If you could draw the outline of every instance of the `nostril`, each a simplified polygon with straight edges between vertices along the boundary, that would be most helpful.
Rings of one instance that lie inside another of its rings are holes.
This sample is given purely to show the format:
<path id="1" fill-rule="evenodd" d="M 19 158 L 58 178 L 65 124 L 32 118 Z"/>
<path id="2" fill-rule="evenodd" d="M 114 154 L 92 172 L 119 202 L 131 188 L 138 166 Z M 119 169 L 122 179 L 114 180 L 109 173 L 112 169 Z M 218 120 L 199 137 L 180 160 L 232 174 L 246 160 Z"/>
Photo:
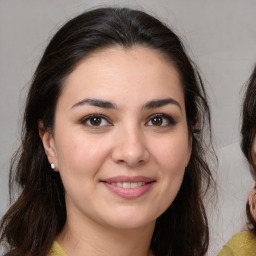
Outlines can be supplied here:
<path id="1" fill-rule="evenodd" d="M 146 161 L 144 160 L 140 160 L 139 159 L 138 164 L 142 164 Z"/>

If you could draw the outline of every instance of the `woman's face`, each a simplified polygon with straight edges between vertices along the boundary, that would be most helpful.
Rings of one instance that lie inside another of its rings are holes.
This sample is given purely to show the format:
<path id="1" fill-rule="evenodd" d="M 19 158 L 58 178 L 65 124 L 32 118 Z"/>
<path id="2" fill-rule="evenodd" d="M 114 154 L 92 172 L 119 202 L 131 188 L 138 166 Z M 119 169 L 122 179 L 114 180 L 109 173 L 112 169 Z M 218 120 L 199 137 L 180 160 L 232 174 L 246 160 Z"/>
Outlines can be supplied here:
<path id="1" fill-rule="evenodd" d="M 112 47 L 92 54 L 84 59 L 65 80 L 62 93 L 59 98 L 56 109 L 55 123 L 53 135 L 45 131 L 42 137 L 49 161 L 54 163 L 61 176 L 64 185 L 68 218 L 86 221 L 92 220 L 100 224 L 118 228 L 135 228 L 154 224 L 155 220 L 170 206 L 179 191 L 183 178 L 185 168 L 189 161 L 191 150 L 191 142 L 188 135 L 184 98 L 181 82 L 178 73 L 172 64 L 158 51 L 141 47 L 135 47 L 131 49 Z"/>
<path id="2" fill-rule="evenodd" d="M 255 136 L 253 141 L 252 148 L 252 157 L 254 165 L 256 166 L 256 136 Z M 254 173 L 256 171 L 255 169 Z"/>
<path id="3" fill-rule="evenodd" d="M 249 199 L 250 211 L 252 216 L 256 221 L 256 196 L 255 183 L 254 186 L 251 190 L 249 194 Z M 256 174 L 256 168 L 255 170 L 256 162 L 256 136 L 255 136 L 253 141 L 252 148 L 252 156 L 253 166 L 252 164 L 251 169 L 253 176 L 255 182 L 256 177 L 255 172 Z"/>

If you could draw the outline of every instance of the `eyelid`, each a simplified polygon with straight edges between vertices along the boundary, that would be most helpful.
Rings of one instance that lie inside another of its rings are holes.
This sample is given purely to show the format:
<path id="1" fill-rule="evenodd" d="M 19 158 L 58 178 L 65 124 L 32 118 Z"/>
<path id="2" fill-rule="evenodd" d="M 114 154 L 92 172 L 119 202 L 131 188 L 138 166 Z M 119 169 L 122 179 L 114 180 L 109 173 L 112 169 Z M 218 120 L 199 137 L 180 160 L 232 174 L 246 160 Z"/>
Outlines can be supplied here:
<path id="1" fill-rule="evenodd" d="M 112 124 L 112 123 L 109 118 L 102 114 L 101 114 L 93 113 L 95 114 L 90 114 L 82 118 L 80 121 L 81 124 L 94 129 L 98 129 L 102 127 L 111 126 Z M 108 122 L 108 124 L 96 126 L 90 125 L 85 123 L 88 122 L 91 118 L 95 118 L 94 117 L 100 118 Z"/>
<path id="2" fill-rule="evenodd" d="M 167 120 L 168 124 L 166 125 L 161 125 L 158 127 L 165 127 L 171 126 L 177 124 L 177 121 L 170 115 L 162 113 L 158 113 L 151 115 L 146 122 L 146 124 L 150 122 L 148 121 L 150 121 L 155 117 L 160 117 Z M 155 125 L 147 125 L 149 126 L 153 126 Z M 155 126 L 156 127 L 157 127 L 159 126 Z"/>
<path id="3" fill-rule="evenodd" d="M 112 121 L 106 116 L 102 114 L 94 113 L 92 114 L 90 114 L 82 118 L 80 121 L 81 124 L 90 128 L 97 129 L 104 127 L 111 126 L 113 125 Z M 162 127 L 166 127 L 174 125 L 178 122 L 170 115 L 162 113 L 156 113 L 151 115 L 150 115 L 146 122 L 147 127 L 148 126 L 152 126 L 161 128 Z M 166 121 L 168 123 L 166 124 L 162 124 L 158 126 L 157 125 L 149 124 L 147 124 L 151 121 L 152 123 L 152 119 L 156 117 L 160 117 Z M 104 121 L 108 123 L 106 124 L 102 124 L 102 122 L 98 125 L 94 125 L 86 123 L 92 118 L 95 118 L 93 117 L 99 118 L 102 120 L 106 120 Z"/>

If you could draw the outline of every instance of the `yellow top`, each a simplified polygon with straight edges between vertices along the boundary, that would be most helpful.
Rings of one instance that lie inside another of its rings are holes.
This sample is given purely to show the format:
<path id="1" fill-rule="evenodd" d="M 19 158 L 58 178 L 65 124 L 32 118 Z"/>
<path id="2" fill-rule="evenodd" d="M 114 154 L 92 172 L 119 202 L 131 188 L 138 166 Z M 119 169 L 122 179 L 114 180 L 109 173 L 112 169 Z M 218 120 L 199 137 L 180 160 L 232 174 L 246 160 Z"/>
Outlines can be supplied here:
<path id="1" fill-rule="evenodd" d="M 250 232 L 248 231 L 244 231 L 237 234 L 236 234 L 224 245 L 222 249 L 217 256 L 256 256 L 256 236 Z M 68 256 L 58 242 L 54 241 L 54 242 L 50 250 L 50 256 Z"/>
<path id="2" fill-rule="evenodd" d="M 54 241 L 52 246 L 50 250 L 50 256 L 67 256 L 67 255 L 63 249 L 58 242 Z"/>
<path id="3" fill-rule="evenodd" d="M 217 256 L 256 256 L 256 236 L 252 233 L 248 231 L 244 231 L 234 235 L 223 247 L 222 249 Z"/>

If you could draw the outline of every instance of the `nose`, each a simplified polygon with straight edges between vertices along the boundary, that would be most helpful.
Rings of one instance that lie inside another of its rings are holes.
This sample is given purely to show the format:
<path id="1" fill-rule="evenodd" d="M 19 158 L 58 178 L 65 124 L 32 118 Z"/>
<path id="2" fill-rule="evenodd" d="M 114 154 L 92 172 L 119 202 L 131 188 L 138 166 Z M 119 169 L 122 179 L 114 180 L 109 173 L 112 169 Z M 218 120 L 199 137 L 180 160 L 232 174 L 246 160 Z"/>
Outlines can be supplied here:
<path id="1" fill-rule="evenodd" d="M 124 164 L 130 167 L 134 167 L 138 165 L 141 165 L 147 162 L 148 162 L 150 156 L 148 148 L 146 144 L 145 136 L 143 136 L 142 132 L 139 132 L 138 129 L 130 129 L 130 130 L 126 132 L 122 131 L 116 140 L 115 145 L 112 152 L 112 158 L 115 162 L 120 164 Z"/>

